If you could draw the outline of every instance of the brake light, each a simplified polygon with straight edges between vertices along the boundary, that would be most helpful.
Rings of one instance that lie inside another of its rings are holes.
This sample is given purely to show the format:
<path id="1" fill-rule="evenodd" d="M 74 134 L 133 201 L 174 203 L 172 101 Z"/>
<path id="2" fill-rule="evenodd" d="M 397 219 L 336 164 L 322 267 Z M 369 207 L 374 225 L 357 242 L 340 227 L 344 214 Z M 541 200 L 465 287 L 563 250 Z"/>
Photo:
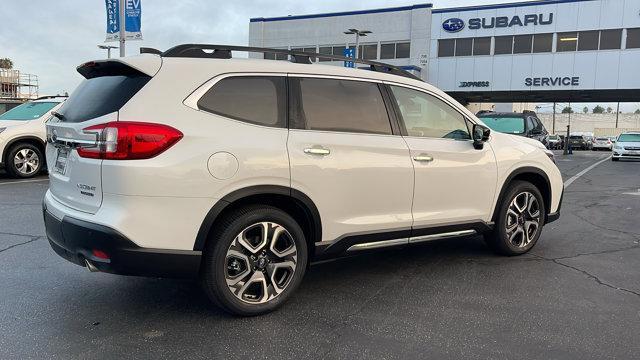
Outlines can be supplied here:
<path id="1" fill-rule="evenodd" d="M 114 160 L 125 160 L 146 159 L 154 157 L 165 151 L 179 141 L 184 136 L 180 131 L 166 125 L 150 123 L 120 121 L 91 126 L 84 129 L 85 132 L 92 133 L 96 133 L 98 141 L 95 146 L 84 146 L 77 148 L 79 157 Z"/>

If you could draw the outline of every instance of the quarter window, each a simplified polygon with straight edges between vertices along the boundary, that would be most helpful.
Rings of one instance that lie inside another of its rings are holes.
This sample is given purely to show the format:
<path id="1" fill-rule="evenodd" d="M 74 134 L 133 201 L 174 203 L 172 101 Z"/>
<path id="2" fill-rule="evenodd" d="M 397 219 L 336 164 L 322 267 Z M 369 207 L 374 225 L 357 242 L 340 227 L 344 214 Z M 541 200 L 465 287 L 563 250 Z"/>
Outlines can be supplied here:
<path id="1" fill-rule="evenodd" d="M 304 124 L 304 129 L 315 130 L 353 132 L 359 133 L 392 134 L 391 126 L 379 87 L 377 83 L 346 80 L 307 78 L 298 78 L 301 103 L 300 122 Z"/>
<path id="2" fill-rule="evenodd" d="M 198 102 L 199 109 L 219 115 L 238 120 L 265 126 L 285 127 L 286 117 L 286 83 L 284 77 L 233 77 L 222 79 L 211 88 Z"/>
<path id="3" fill-rule="evenodd" d="M 435 138 L 466 139 L 470 139 L 467 123 L 463 115 L 447 104 L 443 101 L 435 97 L 419 91 L 402 87 L 391 86 L 392 91 L 400 111 L 402 120 L 409 136 Z"/>

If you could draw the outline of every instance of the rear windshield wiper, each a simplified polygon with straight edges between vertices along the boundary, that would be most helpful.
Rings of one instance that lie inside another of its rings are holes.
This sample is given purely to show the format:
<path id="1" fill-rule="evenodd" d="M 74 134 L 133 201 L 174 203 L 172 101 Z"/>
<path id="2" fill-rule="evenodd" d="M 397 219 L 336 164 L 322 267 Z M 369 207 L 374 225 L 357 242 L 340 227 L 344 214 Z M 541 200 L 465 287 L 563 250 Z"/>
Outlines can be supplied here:
<path id="1" fill-rule="evenodd" d="M 64 120 L 65 119 L 64 115 L 61 114 L 55 111 L 52 111 L 51 113 L 52 115 L 60 120 Z"/>

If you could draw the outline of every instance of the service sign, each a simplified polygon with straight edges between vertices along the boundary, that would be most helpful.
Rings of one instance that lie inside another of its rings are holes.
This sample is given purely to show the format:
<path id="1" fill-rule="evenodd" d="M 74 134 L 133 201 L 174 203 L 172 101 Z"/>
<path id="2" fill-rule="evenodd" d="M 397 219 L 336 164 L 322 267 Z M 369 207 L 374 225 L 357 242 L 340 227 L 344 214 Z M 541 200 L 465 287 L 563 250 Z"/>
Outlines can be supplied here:
<path id="1" fill-rule="evenodd" d="M 124 1 L 125 9 L 125 40 L 142 40 L 141 25 L 141 0 L 105 0 L 106 8 L 107 22 L 106 41 L 120 41 L 120 15 L 119 11 L 120 1 Z"/>

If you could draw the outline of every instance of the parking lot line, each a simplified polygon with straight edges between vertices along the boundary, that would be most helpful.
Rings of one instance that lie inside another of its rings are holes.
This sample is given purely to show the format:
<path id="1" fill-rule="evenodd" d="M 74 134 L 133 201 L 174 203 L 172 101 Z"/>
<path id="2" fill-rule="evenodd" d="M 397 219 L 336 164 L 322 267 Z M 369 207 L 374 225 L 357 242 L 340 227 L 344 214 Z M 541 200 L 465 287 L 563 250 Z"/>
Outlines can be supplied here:
<path id="1" fill-rule="evenodd" d="M 566 188 L 569 186 L 576 180 L 600 164 L 610 159 L 611 157 L 612 156 L 608 156 L 604 158 L 595 163 L 581 171 L 575 175 L 564 182 L 564 187 Z"/>
<path id="2" fill-rule="evenodd" d="M 5 182 L 1 182 L 0 185 L 0 186 L 5 185 L 15 184 L 26 183 L 40 182 L 50 180 L 47 178 L 43 179 L 39 179 L 23 180 Z"/>

